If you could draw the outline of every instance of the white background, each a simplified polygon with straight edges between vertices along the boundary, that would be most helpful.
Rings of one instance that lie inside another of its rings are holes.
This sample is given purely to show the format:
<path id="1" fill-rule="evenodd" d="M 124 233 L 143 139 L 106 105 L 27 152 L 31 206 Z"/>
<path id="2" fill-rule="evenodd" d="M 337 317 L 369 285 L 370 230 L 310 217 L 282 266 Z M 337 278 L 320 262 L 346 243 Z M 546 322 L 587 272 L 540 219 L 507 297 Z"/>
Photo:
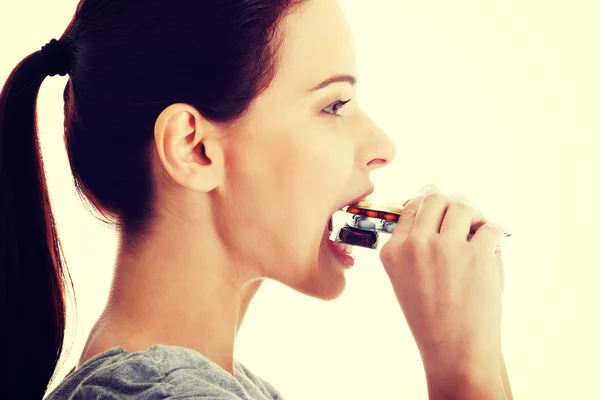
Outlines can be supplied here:
<path id="1" fill-rule="evenodd" d="M 449 194 L 463 194 L 490 219 L 501 223 L 514 236 L 502 240 L 506 273 L 503 330 L 503 348 L 515 399 L 600 399 L 597 381 L 600 370 L 599 315 L 598 202 L 600 79 L 598 7 L 594 1 L 441 1 L 341 0 L 353 27 L 358 53 L 360 102 L 394 141 L 399 152 L 394 164 L 373 174 L 377 199 L 401 202 L 415 195 L 420 186 L 432 182 Z M 340 299 L 327 303 L 304 296 L 276 282 L 267 281 L 252 303 L 237 342 L 235 357 L 275 385 L 288 400 L 365 399 L 427 399 L 423 368 L 413 340 L 376 252 L 355 248 L 357 263 L 347 274 L 347 289 Z M 68 77 L 56 77 L 44 81 L 39 98 L 39 121 L 53 207 L 77 295 L 79 319 L 75 323 L 71 309 L 67 340 L 76 326 L 75 346 L 59 375 L 59 381 L 76 363 L 87 335 L 107 299 L 116 247 L 116 235 L 91 218 L 74 193 L 62 137 L 63 112 L 62 92 Z M 77 0 L 53 1 L 31 0 L 0 4 L 1 83 L 22 58 L 63 33 L 75 10 Z"/>

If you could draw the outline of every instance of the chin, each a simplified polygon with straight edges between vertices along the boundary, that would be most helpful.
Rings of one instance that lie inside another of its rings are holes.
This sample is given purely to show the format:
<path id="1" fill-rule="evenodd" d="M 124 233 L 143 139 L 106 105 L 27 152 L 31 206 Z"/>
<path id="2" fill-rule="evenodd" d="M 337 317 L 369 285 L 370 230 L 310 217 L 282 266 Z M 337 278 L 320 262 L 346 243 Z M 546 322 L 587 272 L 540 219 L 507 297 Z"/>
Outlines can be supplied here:
<path id="1" fill-rule="evenodd" d="M 338 299 L 343 293 L 346 287 L 346 281 L 344 271 L 340 266 L 329 261 L 322 260 L 317 264 L 311 266 L 309 274 L 304 276 L 303 280 L 294 282 L 293 289 L 310 297 L 326 301 L 330 301 Z"/>
<path id="2" fill-rule="evenodd" d="M 299 263 L 288 263 L 288 272 L 292 272 L 283 278 L 287 282 L 279 281 L 283 284 L 300 293 L 310 297 L 326 301 L 330 301 L 338 299 L 343 293 L 346 287 L 345 273 L 348 272 L 346 268 L 340 265 L 338 260 L 327 247 L 327 241 L 330 234 L 323 234 L 315 258 L 307 259 Z M 303 251 L 297 250 L 297 254 Z M 297 256 L 292 258 L 297 260 Z"/>
<path id="3" fill-rule="evenodd" d="M 333 291 L 331 287 L 329 290 L 324 290 L 318 291 L 308 294 L 310 297 L 318 299 L 325 301 L 332 301 L 338 299 L 343 293 L 345 289 L 345 280 L 343 286 L 334 289 Z"/>

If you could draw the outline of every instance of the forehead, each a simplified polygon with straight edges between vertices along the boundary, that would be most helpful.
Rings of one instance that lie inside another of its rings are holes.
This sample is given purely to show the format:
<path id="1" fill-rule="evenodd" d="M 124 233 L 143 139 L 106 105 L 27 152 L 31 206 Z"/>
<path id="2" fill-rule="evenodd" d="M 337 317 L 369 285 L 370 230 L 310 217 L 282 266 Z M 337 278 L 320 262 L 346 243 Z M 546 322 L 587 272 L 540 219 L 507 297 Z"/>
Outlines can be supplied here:
<path id="1" fill-rule="evenodd" d="M 286 86 L 291 85 L 300 91 L 306 91 L 319 82 L 335 74 L 356 74 L 355 49 L 351 29 L 343 11 L 337 0 L 309 0 L 282 21 L 281 30 L 285 37 L 282 46 L 277 79 L 286 81 Z"/>

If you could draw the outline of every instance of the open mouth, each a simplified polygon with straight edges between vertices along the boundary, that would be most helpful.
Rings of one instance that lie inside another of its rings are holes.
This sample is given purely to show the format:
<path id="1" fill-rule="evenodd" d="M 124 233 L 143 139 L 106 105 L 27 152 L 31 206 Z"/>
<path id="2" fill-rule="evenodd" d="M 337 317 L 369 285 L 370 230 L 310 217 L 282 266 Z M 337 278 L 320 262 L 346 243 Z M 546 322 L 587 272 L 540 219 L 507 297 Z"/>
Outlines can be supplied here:
<path id="1" fill-rule="evenodd" d="M 334 225 L 333 221 L 334 217 L 337 213 L 341 213 L 344 214 L 347 207 L 359 201 L 362 197 L 354 200 L 344 205 L 343 205 L 330 216 L 327 227 L 328 227 L 328 234 L 329 232 L 330 236 L 334 229 Z"/>
<path id="2" fill-rule="evenodd" d="M 334 226 L 333 222 L 334 216 L 331 216 L 328 222 L 328 231 L 326 240 L 328 245 L 336 255 L 340 261 L 347 266 L 350 266 L 354 264 L 354 260 L 351 255 L 354 246 L 340 241 L 338 237 L 338 233 L 336 233 L 336 237 L 333 238 L 331 237 L 333 232 Z M 338 221 L 336 216 L 336 224 L 339 228 L 340 221 Z M 336 211 L 336 213 L 342 212 L 344 211 Z"/>
<path id="3" fill-rule="evenodd" d="M 353 246 L 345 242 L 340 241 L 340 238 L 336 238 L 333 240 L 331 240 L 331 236 L 333 232 L 334 228 L 334 216 L 336 219 L 336 225 L 339 224 L 338 217 L 339 219 L 340 215 L 336 216 L 337 213 L 341 212 L 346 217 L 345 211 L 347 208 L 349 206 L 364 200 L 368 200 L 368 196 L 372 194 L 375 188 L 371 188 L 370 190 L 355 198 L 347 203 L 340 206 L 330 217 L 327 224 L 328 235 L 328 239 L 329 245 L 338 250 L 341 250 L 341 254 L 351 254 Z M 348 261 L 348 257 L 341 257 L 347 261 Z"/>
<path id="4" fill-rule="evenodd" d="M 333 231 L 337 228 L 339 229 L 342 225 L 347 216 L 343 210 L 336 210 L 330 217 L 327 224 L 327 229 L 329 236 L 331 235 Z"/>

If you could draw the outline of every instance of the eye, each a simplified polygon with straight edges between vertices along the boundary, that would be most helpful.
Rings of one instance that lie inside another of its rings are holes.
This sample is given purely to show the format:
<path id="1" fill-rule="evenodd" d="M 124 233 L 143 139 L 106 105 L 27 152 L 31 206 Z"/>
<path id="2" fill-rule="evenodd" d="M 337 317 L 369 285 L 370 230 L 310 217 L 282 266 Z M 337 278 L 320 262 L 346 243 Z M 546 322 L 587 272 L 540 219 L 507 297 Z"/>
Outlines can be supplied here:
<path id="1" fill-rule="evenodd" d="M 353 99 L 350 99 L 346 101 L 339 100 L 323 110 L 324 111 L 328 114 L 332 116 L 339 117 L 342 115 L 338 115 L 337 112 L 340 109 L 346 104 L 352 100 Z"/>

